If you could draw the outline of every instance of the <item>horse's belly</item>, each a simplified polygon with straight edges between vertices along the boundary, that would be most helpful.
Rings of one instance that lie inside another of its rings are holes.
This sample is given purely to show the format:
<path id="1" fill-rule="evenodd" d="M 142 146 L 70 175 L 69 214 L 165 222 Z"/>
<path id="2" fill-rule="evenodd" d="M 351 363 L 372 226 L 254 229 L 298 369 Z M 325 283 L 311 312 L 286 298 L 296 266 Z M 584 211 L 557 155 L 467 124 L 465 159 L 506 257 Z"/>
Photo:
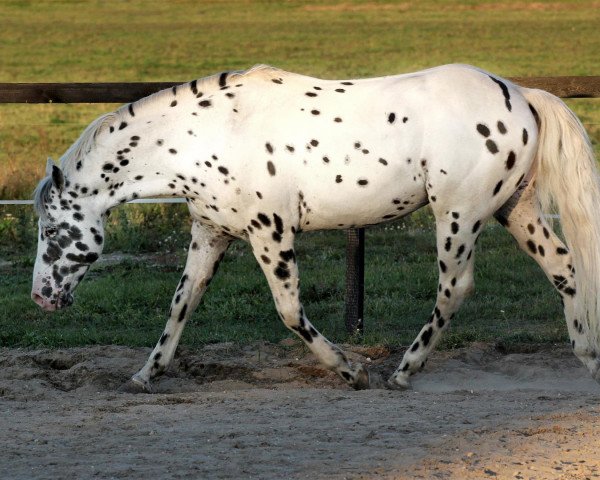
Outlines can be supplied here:
<path id="1" fill-rule="evenodd" d="M 303 230 L 333 229 L 355 227 L 375 224 L 400 218 L 428 203 L 427 194 L 423 182 L 412 177 L 401 179 L 369 179 L 366 183 L 362 183 L 360 178 L 343 186 L 343 178 L 337 189 L 322 189 L 314 188 L 304 192 L 304 197 L 301 204 L 301 212 L 300 225 Z"/>

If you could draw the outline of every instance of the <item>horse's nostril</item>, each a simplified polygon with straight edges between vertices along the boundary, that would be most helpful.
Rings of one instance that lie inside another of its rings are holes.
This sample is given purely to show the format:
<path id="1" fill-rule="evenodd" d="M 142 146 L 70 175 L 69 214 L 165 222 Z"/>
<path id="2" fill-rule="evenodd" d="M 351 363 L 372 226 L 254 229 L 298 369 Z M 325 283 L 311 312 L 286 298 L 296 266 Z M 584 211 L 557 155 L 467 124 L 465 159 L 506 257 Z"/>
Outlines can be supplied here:
<path id="1" fill-rule="evenodd" d="M 55 300 L 49 300 L 43 296 L 36 293 L 32 292 L 31 296 L 32 300 L 44 310 L 47 311 L 55 311 L 57 308 Z"/>
<path id="2" fill-rule="evenodd" d="M 31 296 L 32 300 L 38 305 L 43 307 L 45 302 L 43 297 L 40 295 L 36 293 L 32 293 Z"/>

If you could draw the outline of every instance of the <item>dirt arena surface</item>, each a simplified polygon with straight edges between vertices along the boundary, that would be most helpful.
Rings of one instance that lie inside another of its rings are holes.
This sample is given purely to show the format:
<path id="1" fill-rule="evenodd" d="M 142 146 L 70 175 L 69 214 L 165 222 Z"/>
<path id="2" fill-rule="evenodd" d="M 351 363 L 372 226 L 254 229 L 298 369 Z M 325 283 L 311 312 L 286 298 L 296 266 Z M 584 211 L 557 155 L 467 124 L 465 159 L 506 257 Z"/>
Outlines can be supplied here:
<path id="1" fill-rule="evenodd" d="M 305 348 L 290 340 L 282 345 L 260 344 L 242 347 L 229 344 L 212 345 L 194 352 L 181 349 L 171 369 L 151 394 L 123 392 L 128 378 L 142 366 L 150 350 L 110 346 L 53 350 L 0 349 L 0 479 L 114 478 L 213 479 L 488 479 L 600 479 L 600 388 L 566 347 L 546 347 L 530 353 L 501 354 L 488 344 L 434 354 L 424 372 L 414 378 L 412 391 L 367 390 L 355 392 L 317 365 Z M 371 365 L 371 370 L 383 374 L 393 371 L 402 354 L 381 348 L 352 347 L 350 356 Z"/>

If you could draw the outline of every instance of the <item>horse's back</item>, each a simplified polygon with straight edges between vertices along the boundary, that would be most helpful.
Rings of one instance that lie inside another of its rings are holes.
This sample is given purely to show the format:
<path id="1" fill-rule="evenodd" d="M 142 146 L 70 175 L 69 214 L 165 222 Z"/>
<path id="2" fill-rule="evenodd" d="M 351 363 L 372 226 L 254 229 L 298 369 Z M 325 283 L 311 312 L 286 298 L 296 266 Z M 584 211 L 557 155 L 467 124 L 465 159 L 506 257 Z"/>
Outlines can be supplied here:
<path id="1" fill-rule="evenodd" d="M 523 152 L 522 131 L 527 127 L 534 136 L 530 112 L 517 87 L 473 67 L 458 65 L 448 65 L 410 74 L 360 80 L 322 80 L 273 70 L 260 72 L 258 78 L 248 78 L 253 87 L 252 112 L 238 128 L 242 131 L 244 152 L 240 159 L 250 179 L 248 187 L 252 192 L 259 191 L 295 211 L 298 203 L 306 209 L 301 218 L 304 229 L 336 228 L 376 223 L 402 216 L 424 204 L 460 189 L 483 194 L 486 189 L 492 192 L 498 181 L 496 171 L 514 184 L 526 166 L 505 174 L 511 152 L 529 165 L 532 152 Z"/>
<path id="2" fill-rule="evenodd" d="M 213 169 L 210 196 L 198 203 L 210 206 L 216 196 L 221 205 L 228 204 L 231 216 L 219 211 L 204 215 L 238 231 L 242 230 L 258 209 L 281 213 L 304 230 L 336 228 L 372 224 L 401 217 L 427 203 L 464 201 L 468 198 L 493 196 L 494 204 L 511 195 L 508 185 L 515 185 L 531 164 L 536 132 L 532 114 L 516 86 L 473 67 L 458 65 L 448 65 L 410 74 L 358 80 L 323 80 L 263 67 L 230 79 L 223 94 L 231 96 L 213 102 L 213 123 L 205 126 L 204 135 L 211 139 L 211 150 L 235 180 L 236 187 L 217 188 L 226 178 Z M 523 142 L 523 130 L 529 132 L 529 145 Z M 494 192 L 501 179 L 505 187 L 501 192 Z"/>

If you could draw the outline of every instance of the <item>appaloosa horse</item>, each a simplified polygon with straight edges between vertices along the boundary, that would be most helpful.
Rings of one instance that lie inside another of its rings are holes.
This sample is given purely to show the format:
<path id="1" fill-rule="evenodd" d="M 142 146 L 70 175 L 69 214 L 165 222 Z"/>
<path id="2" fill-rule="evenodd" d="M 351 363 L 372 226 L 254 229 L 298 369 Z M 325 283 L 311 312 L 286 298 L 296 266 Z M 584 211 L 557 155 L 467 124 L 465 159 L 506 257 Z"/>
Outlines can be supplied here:
<path id="1" fill-rule="evenodd" d="M 33 278 L 32 299 L 47 311 L 71 305 L 73 291 L 103 248 L 103 220 L 110 208 L 137 198 L 161 196 L 186 197 L 193 220 L 192 237 L 185 270 L 174 295 L 166 328 L 146 364 L 132 380 L 150 390 L 150 380 L 163 372 L 171 361 L 184 326 L 210 282 L 230 242 L 237 238 L 248 241 L 271 289 L 279 316 L 306 344 L 321 362 L 356 389 L 369 387 L 369 376 L 364 366 L 350 363 L 344 353 L 323 337 L 307 319 L 300 301 L 294 238 L 299 231 L 350 228 L 398 219 L 429 203 L 436 219 L 439 278 L 436 304 L 431 315 L 388 382 L 391 387 L 408 387 L 409 376 L 419 371 L 473 285 L 474 247 L 485 222 L 493 216 L 510 231 L 525 252 L 535 259 L 562 297 L 573 351 L 599 381 L 600 192 L 594 157 L 587 135 L 578 119 L 559 99 L 543 91 L 523 88 L 471 66 L 449 65 L 404 75 L 343 81 L 316 79 L 260 65 L 245 72 L 226 72 L 165 90 L 96 119 L 62 157 L 60 168 L 49 161 L 46 175 L 34 194 L 39 218 L 39 243 Z M 553 203 L 558 210 L 567 246 L 554 234 L 541 212 Z"/>

